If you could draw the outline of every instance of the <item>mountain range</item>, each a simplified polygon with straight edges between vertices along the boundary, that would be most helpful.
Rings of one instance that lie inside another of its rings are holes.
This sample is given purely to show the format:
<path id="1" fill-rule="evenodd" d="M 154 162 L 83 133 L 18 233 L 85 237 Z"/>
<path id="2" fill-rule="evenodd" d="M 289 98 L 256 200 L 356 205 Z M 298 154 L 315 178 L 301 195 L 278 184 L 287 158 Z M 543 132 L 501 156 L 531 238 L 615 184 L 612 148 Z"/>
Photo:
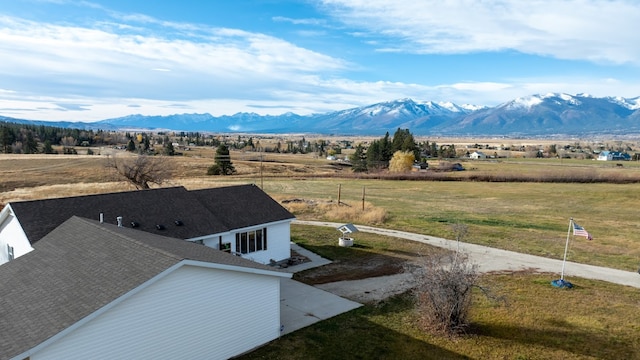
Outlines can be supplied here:
<path id="1" fill-rule="evenodd" d="M 379 135 L 388 132 L 393 133 L 398 128 L 409 129 L 414 135 L 448 136 L 514 136 L 523 137 L 621 135 L 640 134 L 640 97 L 631 98 L 611 97 L 595 97 L 585 94 L 572 95 L 556 93 L 518 98 L 494 107 L 484 107 L 468 105 L 458 105 L 448 102 L 415 101 L 411 99 L 402 99 L 322 114 L 302 115 L 287 113 L 280 115 L 260 115 L 253 113 L 240 113 L 215 117 L 209 114 L 178 114 L 166 116 L 133 115 L 94 122 L 62 122 L 23 120 L 0 116 L 0 121 L 89 129 L 118 130 L 138 130 L 159 131 L 164 130 L 227 133 L 311 133 L 330 135 Z"/>

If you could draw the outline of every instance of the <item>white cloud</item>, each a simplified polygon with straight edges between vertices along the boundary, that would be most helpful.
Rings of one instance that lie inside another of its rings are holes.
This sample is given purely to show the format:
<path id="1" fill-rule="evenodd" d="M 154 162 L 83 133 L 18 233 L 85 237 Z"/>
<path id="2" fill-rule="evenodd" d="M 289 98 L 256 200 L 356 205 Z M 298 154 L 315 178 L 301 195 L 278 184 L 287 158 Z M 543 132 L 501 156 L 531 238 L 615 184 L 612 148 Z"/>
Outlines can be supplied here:
<path id="1" fill-rule="evenodd" d="M 640 42 L 640 33 L 634 30 L 640 22 L 640 2 L 633 0 L 568 0 L 564 1 L 548 0 L 492 0 L 482 1 L 460 0 L 436 1 L 396 0 L 323 0 L 324 9 L 337 19 L 359 29 L 366 29 L 371 33 L 389 40 L 379 50 L 431 54 L 446 54 L 512 50 L 530 54 L 549 56 L 561 59 L 584 60 L 600 63 L 630 63 L 640 66 L 640 48 L 634 45 Z"/>
<path id="2" fill-rule="evenodd" d="M 345 61 L 302 48 L 278 38 L 234 29 L 210 28 L 193 38 L 185 38 L 184 34 L 177 39 L 159 34 L 148 34 L 129 28 L 119 34 L 116 29 L 102 29 L 41 23 L 6 17 L 0 17 L 0 74 L 3 78 L 3 87 L 9 90 L 27 90 L 29 81 L 34 88 L 68 96 L 79 96 L 91 93 L 100 96 L 138 97 L 144 94 L 157 98 L 204 98 L 220 93 L 241 93 L 253 88 L 275 87 L 286 81 L 311 73 L 330 73 L 343 70 L 347 65 Z"/>

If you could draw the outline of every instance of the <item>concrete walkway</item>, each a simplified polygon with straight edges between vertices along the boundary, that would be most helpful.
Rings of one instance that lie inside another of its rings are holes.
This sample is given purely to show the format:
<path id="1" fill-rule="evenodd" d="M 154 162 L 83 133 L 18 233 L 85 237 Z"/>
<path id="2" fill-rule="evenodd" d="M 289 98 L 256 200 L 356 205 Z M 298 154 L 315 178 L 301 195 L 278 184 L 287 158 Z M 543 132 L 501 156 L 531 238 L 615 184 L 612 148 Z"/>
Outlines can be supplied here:
<path id="1" fill-rule="evenodd" d="M 503 271 L 534 270 L 540 272 L 557 273 L 559 279 L 562 268 L 562 260 L 551 259 L 543 257 L 525 254 L 468 243 L 460 243 L 461 248 L 479 268 L 481 272 Z M 618 284 L 640 288 L 640 274 L 634 271 L 626 271 L 571 262 L 565 262 L 565 278 L 578 277 L 600 280 Z M 359 231 L 373 233 L 415 241 L 450 250 L 455 250 L 457 246 L 456 241 L 424 235 L 388 229 L 384 229 L 361 225 L 356 225 Z M 295 220 L 293 224 L 324 226 L 336 228 L 344 224 L 328 222 Z M 327 286 L 323 288 L 329 289 L 331 287 Z M 354 282 L 354 286 L 358 284 Z"/>
<path id="2" fill-rule="evenodd" d="M 281 321 L 282 335 L 292 332 L 313 324 L 319 321 L 327 319 L 362 306 L 362 304 L 346 299 L 327 291 L 289 279 L 281 279 Z M 283 269 L 285 271 L 293 273 L 324 265 L 331 263 L 331 261 L 323 258 L 291 242 L 291 249 L 310 259 L 310 261 Z"/>

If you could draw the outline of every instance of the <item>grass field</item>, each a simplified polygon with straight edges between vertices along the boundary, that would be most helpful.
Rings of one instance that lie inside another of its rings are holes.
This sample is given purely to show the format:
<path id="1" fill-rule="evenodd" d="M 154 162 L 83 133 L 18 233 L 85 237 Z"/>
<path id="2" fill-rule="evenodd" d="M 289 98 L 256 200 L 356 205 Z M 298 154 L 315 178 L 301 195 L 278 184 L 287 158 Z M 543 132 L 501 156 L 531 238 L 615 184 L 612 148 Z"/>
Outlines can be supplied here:
<path id="1" fill-rule="evenodd" d="M 350 170 L 315 157 L 269 154 L 264 162 L 254 161 L 255 154 L 238 153 L 231 156 L 242 160 L 233 160 L 239 173 L 235 176 L 212 177 L 204 175 L 212 160 L 206 153 L 198 152 L 193 156 L 173 157 L 174 175 L 169 185 L 183 185 L 190 189 L 254 182 L 278 200 L 293 199 L 316 200 L 337 203 L 339 196 L 343 207 L 350 206 L 355 211 L 361 208 L 363 193 L 367 205 L 386 211 L 386 221 L 374 225 L 447 238 L 452 238 L 451 224 L 460 223 L 468 225 L 469 233 L 465 241 L 559 259 L 563 254 L 570 216 L 592 233 L 594 241 L 576 237 L 571 243 L 568 260 L 632 271 L 636 271 L 640 263 L 640 226 L 637 219 L 637 207 L 640 202 L 640 182 L 619 184 L 613 183 L 482 182 L 476 181 L 401 181 L 335 177 L 341 175 L 351 176 Z M 51 156 L 3 155 L 0 160 L 0 204 L 16 200 L 113 191 L 132 190 L 130 185 L 119 181 L 104 165 L 104 156 Z M 623 169 L 607 163 L 589 160 L 533 159 L 509 159 L 499 162 L 465 162 L 468 171 L 455 172 L 456 177 L 491 173 L 500 174 L 526 174 L 532 178 L 563 174 L 580 178 L 589 173 L 593 177 L 609 177 L 640 178 L 640 168 L 636 162 L 625 162 Z M 340 222 L 350 220 L 340 216 L 343 212 L 323 208 L 295 209 L 295 215 L 302 219 L 322 219 Z"/>

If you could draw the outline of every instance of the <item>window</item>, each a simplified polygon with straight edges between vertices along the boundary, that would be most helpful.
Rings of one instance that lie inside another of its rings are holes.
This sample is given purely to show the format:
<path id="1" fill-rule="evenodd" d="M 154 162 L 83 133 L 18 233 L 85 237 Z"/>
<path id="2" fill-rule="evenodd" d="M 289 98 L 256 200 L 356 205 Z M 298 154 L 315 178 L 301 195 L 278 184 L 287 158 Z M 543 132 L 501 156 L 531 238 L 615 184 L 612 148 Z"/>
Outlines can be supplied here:
<path id="1" fill-rule="evenodd" d="M 15 257 L 14 252 L 14 248 L 11 246 L 7 244 L 8 260 L 10 261 L 14 259 Z"/>
<path id="2" fill-rule="evenodd" d="M 231 253 L 231 243 L 225 242 L 224 244 L 222 241 L 222 236 L 219 236 L 218 249 L 224 252 Z"/>
<path id="3" fill-rule="evenodd" d="M 267 250 L 267 230 L 268 229 L 264 228 L 236 234 L 236 252 L 243 254 L 251 253 L 253 252 Z"/>

